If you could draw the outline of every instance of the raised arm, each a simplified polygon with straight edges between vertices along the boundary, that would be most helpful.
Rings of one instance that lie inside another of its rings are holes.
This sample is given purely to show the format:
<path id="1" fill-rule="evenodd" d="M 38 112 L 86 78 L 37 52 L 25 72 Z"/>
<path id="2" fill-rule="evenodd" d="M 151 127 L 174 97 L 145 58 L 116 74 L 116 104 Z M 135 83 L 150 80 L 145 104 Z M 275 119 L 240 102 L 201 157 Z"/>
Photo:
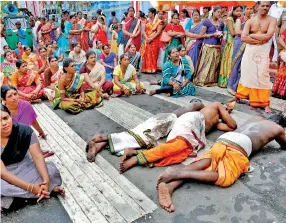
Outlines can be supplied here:
<path id="1" fill-rule="evenodd" d="M 241 27 L 241 20 L 239 19 L 237 19 L 235 25 L 235 33 L 237 36 L 241 36 L 242 32 Z"/>

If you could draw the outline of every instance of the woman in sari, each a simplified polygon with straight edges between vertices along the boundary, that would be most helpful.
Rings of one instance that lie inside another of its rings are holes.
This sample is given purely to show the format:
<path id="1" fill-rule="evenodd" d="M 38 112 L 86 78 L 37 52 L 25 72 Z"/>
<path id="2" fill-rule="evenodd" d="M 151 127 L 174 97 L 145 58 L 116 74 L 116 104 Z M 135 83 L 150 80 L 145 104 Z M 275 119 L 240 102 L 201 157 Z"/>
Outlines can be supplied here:
<path id="1" fill-rule="evenodd" d="M 189 64 L 185 58 L 180 58 L 177 48 L 171 48 L 168 52 L 168 61 L 164 63 L 163 68 L 163 77 L 160 89 L 150 91 L 150 96 L 154 95 L 155 94 L 166 93 L 170 96 L 172 96 L 176 98 L 179 97 L 191 95 L 195 95 L 195 88 L 190 82 L 192 74 Z"/>
<path id="2" fill-rule="evenodd" d="M 62 62 L 64 58 L 64 53 L 61 48 L 58 47 L 58 45 L 57 41 L 53 41 L 52 45 L 53 47 L 53 56 L 57 57 L 58 59 L 58 63 L 61 67 L 62 66 Z"/>
<path id="3" fill-rule="evenodd" d="M 79 72 L 80 68 L 85 61 L 86 61 L 85 51 L 82 50 L 81 45 L 82 44 L 78 43 L 73 45 L 73 50 L 70 52 L 68 57 L 74 61 L 76 65 L 76 72 Z"/>
<path id="4" fill-rule="evenodd" d="M 101 64 L 105 67 L 106 73 L 106 78 L 107 80 L 111 80 L 112 79 L 112 75 L 114 70 L 114 68 L 117 64 L 117 55 L 115 53 L 111 52 L 110 51 L 110 46 L 107 44 L 106 44 L 102 46 L 102 52 L 100 56 L 100 60 Z"/>
<path id="5" fill-rule="evenodd" d="M 65 52 L 69 50 L 68 38 L 69 34 L 66 26 L 69 22 L 67 21 L 65 16 L 62 15 L 62 20 L 57 32 L 57 43 L 60 50 L 64 55 L 65 53 Z"/>
<path id="6" fill-rule="evenodd" d="M 42 82 L 43 84 L 44 82 L 44 76 L 43 74 L 46 68 L 47 69 L 49 66 L 48 58 L 47 54 L 47 50 L 46 47 L 41 47 L 39 50 L 40 56 L 37 60 L 39 68 L 38 72 L 40 79 Z"/>
<path id="7" fill-rule="evenodd" d="M 47 57 L 54 55 L 53 54 L 53 46 L 52 42 L 47 44 L 46 45 L 47 53 Z"/>
<path id="8" fill-rule="evenodd" d="M 200 35 L 206 34 L 206 38 L 204 39 L 202 48 L 200 54 L 193 81 L 194 84 L 200 86 L 212 86 L 217 85 L 218 79 L 219 66 L 221 54 L 221 40 L 223 36 L 223 32 L 224 26 L 223 22 L 220 21 L 221 13 L 221 7 L 213 7 L 213 15 L 211 19 L 205 19 L 203 22 L 203 27 Z"/>
<path id="9" fill-rule="evenodd" d="M 66 28 L 69 34 L 69 46 L 71 52 L 76 44 L 81 42 L 81 38 L 82 28 L 78 23 L 77 25 L 77 20 L 75 15 L 71 15 L 70 18 L 70 24 L 69 22 L 66 26 Z"/>
<path id="10" fill-rule="evenodd" d="M 58 84 L 55 88 L 55 98 L 53 101 L 53 108 L 55 109 L 59 108 L 69 113 L 73 114 L 77 114 L 81 112 L 85 109 L 91 109 L 97 106 L 101 106 L 102 104 L 101 92 L 93 89 L 88 91 L 84 92 L 83 88 L 84 76 L 76 73 L 76 65 L 72 59 L 66 58 L 63 62 L 63 73 L 58 80 Z"/>
<path id="11" fill-rule="evenodd" d="M 136 47 L 135 44 L 131 44 L 128 52 L 129 59 L 129 63 L 134 66 L 137 71 L 141 69 L 140 68 L 141 57 L 140 53 L 136 51 Z"/>
<path id="12" fill-rule="evenodd" d="M 21 59 L 24 52 L 24 49 L 21 42 L 17 42 L 16 46 L 18 47 L 14 50 L 14 57 L 18 59 Z"/>
<path id="13" fill-rule="evenodd" d="M 222 56 L 221 61 L 220 73 L 218 81 L 218 86 L 222 88 L 226 88 L 227 87 L 231 71 L 232 62 L 232 58 L 234 45 L 234 36 L 236 35 L 235 28 L 237 19 L 241 17 L 242 10 L 242 6 L 234 6 L 232 12 L 231 11 L 231 16 L 227 17 L 226 21 L 227 27 L 227 32 L 226 43 L 224 47 Z"/>
<path id="14" fill-rule="evenodd" d="M 54 99 L 55 91 L 55 87 L 57 82 L 59 78 L 63 73 L 62 69 L 59 67 L 58 62 L 58 58 L 54 56 L 50 56 L 48 60 L 49 62 L 49 66 L 44 72 L 45 87 L 43 90 L 49 101 L 51 101 Z"/>
<path id="15" fill-rule="evenodd" d="M 40 29 L 41 33 L 42 39 L 44 41 L 44 45 L 45 44 L 52 42 L 51 34 L 52 28 L 52 26 L 48 19 L 44 18 L 43 17 L 42 24 L 42 25 Z"/>
<path id="16" fill-rule="evenodd" d="M 150 7 L 148 15 L 149 21 L 145 26 L 144 37 L 144 43 L 141 49 L 142 61 L 142 72 L 147 73 L 154 73 L 156 72 L 158 68 L 157 63 L 159 55 L 160 47 L 160 39 L 164 23 L 164 22 L 158 19 L 155 19 L 156 13 L 156 9 Z"/>
<path id="17" fill-rule="evenodd" d="M 98 91 L 102 91 L 103 93 L 103 98 L 109 98 L 109 95 L 112 95 L 113 91 L 113 84 L 111 80 L 106 80 L 106 74 L 105 67 L 101 64 L 97 62 L 96 61 L 96 56 L 95 52 L 89 50 L 86 54 L 86 61 L 82 66 L 80 70 L 80 74 L 85 76 L 85 82 L 83 88 L 84 92 L 85 91 L 89 89 L 95 89 Z"/>
<path id="18" fill-rule="evenodd" d="M 56 167 L 52 162 L 45 162 L 44 157 L 41 151 L 39 142 L 32 128 L 28 126 L 14 122 L 12 120 L 11 114 L 7 107 L 1 104 L 1 164 L 1 208 L 9 209 L 11 206 L 15 198 L 34 199 L 38 199 L 38 202 L 43 199 L 49 199 L 52 192 L 62 195 L 64 197 L 65 193 L 64 189 L 61 187 L 62 181 L 59 170 Z"/>
<path id="19" fill-rule="evenodd" d="M 132 66 L 134 65 L 129 64 L 129 58 L 128 54 L 123 54 L 122 56 L 121 54 L 119 61 L 119 65 L 116 66 L 114 70 L 113 77 L 113 81 L 114 85 L 113 90 L 114 94 L 118 96 L 123 96 L 121 95 L 129 96 L 132 94 L 137 94 L 135 93 L 144 94 L 145 92 L 144 85 L 139 80 L 136 73 L 136 69 Z"/>
<path id="20" fill-rule="evenodd" d="M 234 46 L 231 65 L 231 70 L 230 77 L 228 83 L 228 92 L 232 94 L 233 95 L 235 95 L 240 78 L 241 70 L 241 62 L 242 58 L 246 45 L 246 44 L 241 41 L 241 34 L 246 23 L 249 18 L 250 20 L 252 13 L 253 15 L 253 7 L 247 7 L 246 6 L 244 14 L 245 13 L 244 17 L 239 18 L 236 20 L 235 31 L 236 36 L 234 39 Z"/>
<path id="21" fill-rule="evenodd" d="M 94 41 L 96 38 L 96 40 L 100 40 L 104 46 L 104 44 L 108 44 L 108 39 L 107 35 L 108 31 L 108 28 L 105 23 L 105 18 L 104 16 L 100 16 L 98 19 L 98 21 L 95 27 L 95 28 L 91 31 L 95 33 L 94 37 Z"/>
<path id="22" fill-rule="evenodd" d="M 186 48 L 188 55 L 191 59 L 193 63 L 195 69 L 198 61 L 201 48 L 203 41 L 204 36 L 199 35 L 201 31 L 203 26 L 201 20 L 200 16 L 200 12 L 196 9 L 192 11 L 193 24 L 189 30 L 188 32 L 186 29 L 185 33 L 187 38 L 186 43 Z"/>
<path id="23" fill-rule="evenodd" d="M 89 44 L 88 46 L 89 38 L 89 33 L 91 30 L 91 23 L 90 23 L 86 20 L 84 20 L 84 25 L 81 27 L 83 27 L 81 35 L 81 42 L 82 48 L 86 53 L 89 49 Z"/>
<path id="24" fill-rule="evenodd" d="M 282 49 L 279 55 L 280 59 L 280 64 L 278 70 L 272 90 L 272 92 L 276 95 L 285 99 L 286 95 L 286 28 L 282 33 L 280 38 L 279 39 L 280 49 Z"/>
<path id="25" fill-rule="evenodd" d="M 22 56 L 22 58 L 26 63 L 27 61 L 28 67 L 28 69 L 35 70 L 33 71 L 38 71 L 39 67 L 38 68 L 37 58 L 36 53 L 35 55 L 32 51 L 31 53 L 31 48 L 27 46 L 24 46 L 24 52 Z"/>
<path id="26" fill-rule="evenodd" d="M 111 51 L 116 54 L 118 54 L 118 48 L 117 44 L 118 34 L 118 25 L 116 24 L 114 25 L 112 25 L 112 29 L 111 44 Z"/>
<path id="27" fill-rule="evenodd" d="M 167 42 L 166 46 L 164 59 L 164 63 L 166 62 L 168 58 L 168 55 L 169 49 L 176 47 L 175 48 L 182 44 L 183 45 L 185 44 L 184 41 L 185 32 L 183 27 L 180 24 L 179 15 L 175 13 L 171 16 L 172 20 L 172 23 L 168 24 L 165 29 L 164 31 L 168 33 L 168 34 L 171 38 L 171 40 L 168 44 Z"/>
<path id="28" fill-rule="evenodd" d="M 3 73 L 3 80 L 2 84 L 4 85 L 9 83 L 10 82 L 10 78 L 12 74 L 16 71 L 15 59 L 13 55 L 12 51 L 9 50 L 4 53 L 4 62 L 0 64 L 0 72 Z"/>
<path id="29" fill-rule="evenodd" d="M 40 99 L 43 95 L 42 83 L 41 82 L 39 76 L 36 71 L 29 70 L 26 62 L 20 59 L 16 61 L 16 66 L 18 70 L 12 74 L 11 79 L 11 85 L 12 85 L 18 89 L 18 94 L 19 92 L 20 99 L 28 101 L 33 103 L 37 102 L 41 102 L 41 99 Z"/>
<path id="30" fill-rule="evenodd" d="M 187 55 L 186 54 L 187 50 L 186 52 L 186 47 L 182 46 L 184 45 L 179 45 L 177 49 L 179 53 L 179 55 L 181 58 L 185 58 L 187 61 L 190 67 L 191 72 L 193 75 L 194 71 L 194 68 L 193 63 L 191 59 L 192 58 Z"/>

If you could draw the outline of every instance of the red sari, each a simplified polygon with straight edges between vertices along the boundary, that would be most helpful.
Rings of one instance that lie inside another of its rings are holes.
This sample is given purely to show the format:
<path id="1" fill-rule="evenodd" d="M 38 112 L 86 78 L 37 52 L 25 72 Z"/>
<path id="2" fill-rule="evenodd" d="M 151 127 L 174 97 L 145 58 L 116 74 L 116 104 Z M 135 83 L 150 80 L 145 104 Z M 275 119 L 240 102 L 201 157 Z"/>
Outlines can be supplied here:
<path id="1" fill-rule="evenodd" d="M 133 33 L 135 28 L 136 28 L 138 21 L 139 20 L 133 17 L 127 17 L 125 20 L 125 28 L 129 33 Z M 140 50 L 141 42 L 141 33 L 139 33 L 134 39 L 133 37 L 131 43 L 135 45 L 136 47 L 136 51 L 138 51 Z M 129 39 L 129 37 L 125 35 L 125 45 L 126 45 Z M 141 29 L 141 25 L 140 23 L 138 29 Z"/>
<path id="2" fill-rule="evenodd" d="M 142 72 L 153 73 L 157 72 L 157 62 L 159 54 L 160 48 L 160 35 L 158 35 L 151 43 L 147 43 L 146 40 L 141 50 L 142 60 Z M 157 31 L 159 25 L 164 25 L 164 22 L 160 20 L 156 20 L 152 23 L 148 22 L 145 27 L 145 32 L 148 38 L 152 37 Z"/>
<path id="3" fill-rule="evenodd" d="M 43 72 L 37 74 L 39 74 L 40 81 L 42 82 L 43 86 L 45 86 L 45 82 L 44 79 L 45 81 L 44 75 L 44 71 L 49 67 L 49 64 L 48 59 L 45 65 L 45 68 L 44 65 L 44 63 L 41 58 L 38 58 L 37 62 L 38 62 L 39 69 L 43 68 L 44 67 L 43 71 Z"/>
<path id="4" fill-rule="evenodd" d="M 102 43 L 102 45 L 107 44 L 108 44 L 108 38 L 107 33 L 105 33 L 103 28 L 101 26 L 97 25 L 98 26 L 98 30 L 96 34 L 94 36 L 94 40 L 100 40 Z"/>
<path id="5" fill-rule="evenodd" d="M 49 33 L 44 34 L 40 34 L 42 35 L 43 42 L 46 44 L 52 42 L 51 34 L 52 28 L 52 27 L 51 23 L 48 22 L 41 27 L 41 32 L 47 32 Z M 47 31 L 51 31 L 49 32 Z"/>
<path id="6" fill-rule="evenodd" d="M 82 48 L 86 53 L 89 49 L 88 41 L 89 39 L 89 31 L 82 31 L 81 38 L 81 44 Z M 91 29 L 91 24 L 87 21 L 85 21 L 84 26 L 85 28 L 90 29 Z"/>
<path id="7" fill-rule="evenodd" d="M 38 79 L 39 81 L 39 76 L 35 71 L 29 70 L 28 71 L 26 74 L 22 75 L 17 71 L 12 74 L 11 79 L 11 84 L 15 87 L 21 92 L 27 94 L 29 94 L 35 90 L 37 86 L 36 83 Z M 38 93 L 38 95 L 32 100 L 39 99 L 43 96 L 43 89 L 41 89 Z M 20 99 L 28 101 L 31 101 L 31 99 L 21 96 L 20 95 Z"/>

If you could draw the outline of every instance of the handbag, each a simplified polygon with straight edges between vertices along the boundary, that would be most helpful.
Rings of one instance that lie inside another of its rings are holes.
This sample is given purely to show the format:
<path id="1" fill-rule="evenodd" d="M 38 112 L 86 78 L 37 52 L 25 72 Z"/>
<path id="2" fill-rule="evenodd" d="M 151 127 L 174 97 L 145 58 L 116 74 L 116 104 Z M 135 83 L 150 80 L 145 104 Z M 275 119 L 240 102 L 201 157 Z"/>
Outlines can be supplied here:
<path id="1" fill-rule="evenodd" d="M 160 36 L 160 41 L 167 43 L 171 41 L 171 35 L 170 37 L 166 31 L 163 31 L 161 37 Z"/>

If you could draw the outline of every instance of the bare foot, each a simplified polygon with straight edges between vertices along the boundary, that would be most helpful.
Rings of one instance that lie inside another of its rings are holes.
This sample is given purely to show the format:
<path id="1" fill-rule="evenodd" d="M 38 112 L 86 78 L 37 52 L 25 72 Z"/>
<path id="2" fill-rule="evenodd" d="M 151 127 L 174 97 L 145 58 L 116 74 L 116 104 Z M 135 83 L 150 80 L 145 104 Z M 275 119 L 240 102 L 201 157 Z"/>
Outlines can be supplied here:
<path id="1" fill-rule="evenodd" d="M 123 161 L 120 162 L 120 174 L 124 173 L 124 172 L 133 167 L 138 163 L 136 162 L 138 162 L 136 157 L 131 157 L 130 159 Z"/>
<path id="2" fill-rule="evenodd" d="M 149 93 L 150 96 L 152 96 L 156 94 L 156 90 L 151 90 Z"/>
<path id="3" fill-rule="evenodd" d="M 171 94 L 169 93 L 166 94 L 167 97 L 171 97 Z"/>
<path id="4" fill-rule="evenodd" d="M 271 113 L 272 112 L 269 106 L 266 106 L 265 109 L 266 114 L 267 113 Z"/>
<path id="5" fill-rule="evenodd" d="M 168 187 L 166 183 L 160 183 L 158 186 L 158 190 L 159 202 L 162 208 L 169 212 L 174 212 L 175 210 L 175 208 L 173 204 L 172 205 L 171 195 Z"/>
<path id="6" fill-rule="evenodd" d="M 102 96 L 104 99 L 109 100 L 109 95 L 107 93 L 103 93 Z"/>
<path id="7" fill-rule="evenodd" d="M 169 167 L 159 176 L 158 181 L 158 185 L 163 182 L 166 183 L 168 183 L 174 179 L 174 177 L 178 175 L 178 170 L 176 168 L 172 167 Z"/>
<path id="8" fill-rule="evenodd" d="M 230 114 L 232 112 L 236 104 L 236 101 L 232 101 L 234 102 L 230 102 L 226 104 L 227 109 L 229 112 Z"/>
<path id="9" fill-rule="evenodd" d="M 160 83 L 157 81 L 152 81 L 151 80 L 150 85 L 158 85 Z"/>
<path id="10" fill-rule="evenodd" d="M 90 139 L 89 142 L 92 141 L 96 143 L 103 142 L 107 141 L 107 137 L 103 134 L 96 134 L 98 135 L 94 135 L 93 138 Z"/>
<path id="11" fill-rule="evenodd" d="M 127 149 L 125 149 L 124 152 L 123 157 L 122 155 L 121 162 L 122 162 L 126 160 L 127 160 L 127 158 L 131 157 L 137 154 L 136 150 L 129 148 Z"/>
<path id="12" fill-rule="evenodd" d="M 141 94 L 145 94 L 146 90 L 147 89 L 142 88 L 140 91 Z"/>
<path id="13" fill-rule="evenodd" d="M 107 142 L 104 142 L 96 143 L 93 141 L 92 140 L 89 144 L 89 148 L 87 156 L 87 160 L 90 162 L 95 162 L 95 158 L 98 152 L 99 152 L 106 146 Z"/>
<path id="14" fill-rule="evenodd" d="M 64 188 L 60 186 L 56 186 L 53 190 L 54 193 L 59 194 L 64 198 L 65 198 L 65 192 Z"/>

